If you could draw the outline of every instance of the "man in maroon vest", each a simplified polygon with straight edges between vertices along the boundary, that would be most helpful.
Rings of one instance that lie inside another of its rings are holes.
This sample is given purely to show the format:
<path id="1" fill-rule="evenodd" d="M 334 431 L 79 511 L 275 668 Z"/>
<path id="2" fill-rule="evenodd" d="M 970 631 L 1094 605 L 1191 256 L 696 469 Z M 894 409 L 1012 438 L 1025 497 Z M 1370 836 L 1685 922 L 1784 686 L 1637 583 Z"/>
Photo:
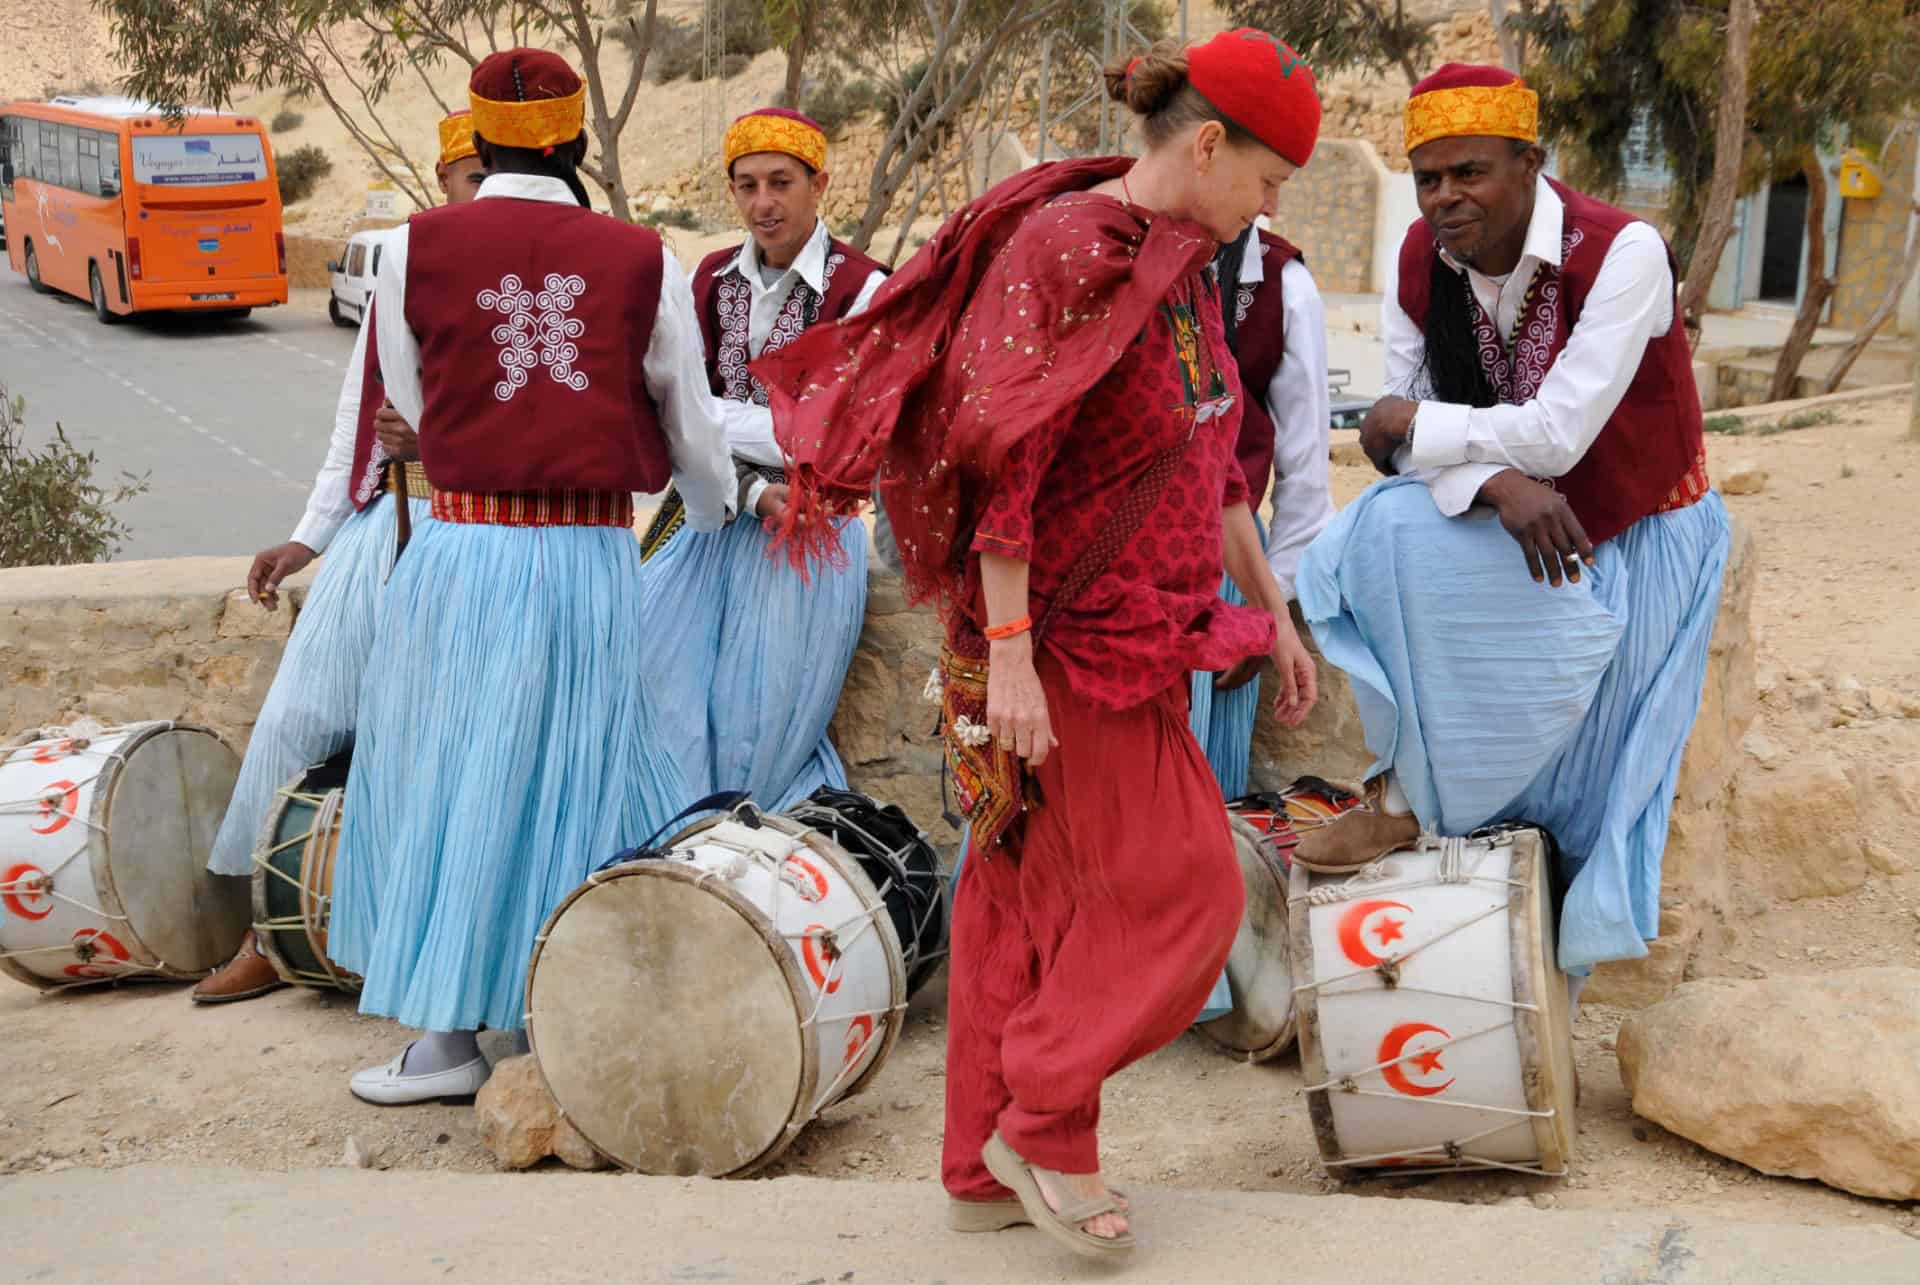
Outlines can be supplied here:
<path id="1" fill-rule="evenodd" d="M 1596 962 L 1640 956 L 1657 931 L 1661 857 L 1679 761 L 1697 709 L 1729 540 L 1725 507 L 1707 485 L 1699 404 L 1683 327 L 1675 321 L 1675 265 L 1655 228 L 1543 176 L 1535 95 L 1509 71 L 1449 65 L 1416 86 L 1406 111 L 1406 136 L 1422 218 L 1409 229 L 1382 307 L 1388 392 L 1362 425 L 1362 445 L 1389 479 L 1364 493 L 1307 551 L 1297 588 L 1325 655 L 1351 675 L 1375 763 L 1369 811 L 1351 813 L 1301 843 L 1296 858 L 1319 870 L 1365 864 L 1427 832 L 1454 836 L 1500 821 L 1531 822 L 1556 836 L 1565 898 L 1558 941 L 1562 967 L 1581 976 Z"/>
<path id="2" fill-rule="evenodd" d="M 419 213 L 388 242 L 375 294 L 379 362 L 393 407 L 418 429 L 434 519 L 418 526 L 384 593 L 347 787 L 328 946 L 335 960 L 365 978 L 359 1008 L 422 1029 L 422 1036 L 388 1063 L 355 1074 L 350 1090 L 365 1101 L 389 1105 L 472 1095 L 490 1073 L 474 1037 L 481 1025 L 512 1032 L 524 1028 L 526 974 L 537 931 L 558 902 L 612 852 L 645 838 L 688 801 L 641 690 L 644 673 L 672 644 L 672 624 L 642 614 L 631 495 L 677 486 L 694 530 L 717 529 L 732 516 L 734 487 L 684 272 L 655 232 L 592 212 L 578 172 L 587 152 L 584 81 L 555 54 L 525 47 L 489 55 L 468 84 L 477 147 L 490 173 L 470 205 Z"/>
<path id="3" fill-rule="evenodd" d="M 278 608 L 278 585 L 324 552 L 329 555 L 309 594 L 253 730 L 239 778 L 208 862 L 214 872 L 239 878 L 253 874 L 252 852 L 275 792 L 303 768 L 326 759 L 350 744 L 357 719 L 360 681 L 370 653 L 375 605 L 393 555 L 396 509 L 386 492 L 400 461 L 408 461 L 410 520 L 427 519 L 427 487 L 408 426 L 397 420 L 383 433 L 377 421 L 385 400 L 377 361 L 367 360 L 378 326 L 370 311 L 356 338 L 338 401 L 330 445 L 301 519 L 288 541 L 256 554 L 246 582 L 251 597 L 271 610 Z M 266 994 L 284 984 L 249 932 L 233 960 L 195 986 L 191 997 L 198 1004 L 234 1002 Z M 472 200 L 485 173 L 474 146 L 470 114 L 462 110 L 442 119 L 436 176 L 449 206 Z"/>
<path id="4" fill-rule="evenodd" d="M 1223 292 L 1223 319 L 1246 395 L 1235 455 L 1249 489 L 1249 508 L 1257 515 L 1272 483 L 1272 515 L 1262 535 L 1269 568 L 1290 601 L 1300 554 L 1333 517 L 1328 468 L 1330 405 L 1324 303 L 1297 247 L 1256 224 L 1237 241 L 1223 245 L 1214 262 Z M 1257 677 L 1265 658 L 1255 658 L 1219 675 L 1195 674 L 1190 688 L 1190 724 L 1227 799 L 1246 792 L 1252 730 L 1258 703 Z M 1222 597 L 1231 604 L 1243 602 L 1230 577 L 1222 577 Z"/>
<path id="5" fill-rule="evenodd" d="M 826 733 L 863 623 L 868 546 L 865 528 L 857 519 L 842 526 L 838 565 L 817 564 L 804 579 L 766 554 L 770 537 L 758 522 L 742 521 L 715 533 L 684 531 L 678 495 L 669 494 L 643 541 L 648 616 L 677 622 L 672 658 L 648 676 L 650 699 L 677 730 L 672 744 L 693 793 L 744 789 L 766 808 L 787 808 L 823 786 L 846 787 L 845 772 Z M 860 312 L 886 277 L 882 265 L 830 235 L 818 209 L 829 183 L 825 132 L 798 112 L 769 107 L 737 118 L 725 135 L 723 156 L 734 200 L 749 234 L 743 245 L 709 254 L 694 273 L 693 288 L 712 389 L 722 400 L 728 443 L 740 480 L 738 511 L 772 522 L 787 496 L 766 390 L 748 370 L 749 361 L 782 348 L 810 327 Z"/>

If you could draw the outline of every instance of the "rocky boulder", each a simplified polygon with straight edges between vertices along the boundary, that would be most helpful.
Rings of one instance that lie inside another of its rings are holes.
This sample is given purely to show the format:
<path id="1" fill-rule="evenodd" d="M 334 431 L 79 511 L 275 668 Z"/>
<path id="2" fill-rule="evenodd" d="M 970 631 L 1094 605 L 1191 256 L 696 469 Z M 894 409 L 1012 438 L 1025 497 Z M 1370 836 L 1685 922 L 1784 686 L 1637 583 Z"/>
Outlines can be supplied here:
<path id="1" fill-rule="evenodd" d="M 1855 1194 L 1893 1200 L 1920 1200 L 1920 969 L 1886 967 L 1758 981 L 1708 980 L 1687 983 L 1658 1004 L 1631 1015 L 1620 1029 L 1616 1051 L 1634 1112 L 1708 1149 L 1768 1174 L 1814 1179 Z"/>
<path id="2" fill-rule="evenodd" d="M 608 1168 L 610 1163 L 564 1118 L 532 1054 L 501 1059 L 474 1101 L 482 1141 L 503 1169 L 516 1170 L 529 1168 L 551 1155 L 575 1169 L 592 1170 Z"/>

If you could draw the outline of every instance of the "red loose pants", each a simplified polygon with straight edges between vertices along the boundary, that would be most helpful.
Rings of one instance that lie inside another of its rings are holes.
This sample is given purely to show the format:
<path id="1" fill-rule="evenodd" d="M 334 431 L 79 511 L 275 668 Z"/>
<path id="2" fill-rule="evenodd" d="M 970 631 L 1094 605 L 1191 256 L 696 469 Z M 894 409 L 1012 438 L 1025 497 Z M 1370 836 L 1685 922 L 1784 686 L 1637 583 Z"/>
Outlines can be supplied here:
<path id="1" fill-rule="evenodd" d="M 1015 1152 L 1035 1165 L 1062 1172 L 1089 1173 L 1099 1170 L 1097 1135 L 1103 1081 L 1177 1037 L 1198 1015 L 1223 967 L 1242 918 L 1244 887 L 1218 785 L 1188 727 L 1185 682 L 1132 709 L 1114 713 L 1073 695 L 1057 662 L 1043 653 L 1037 663 L 1058 745 L 1036 772 L 1043 802 L 998 850 L 968 855 L 956 894 L 951 939 L 943 1181 L 951 1194 L 967 1201 L 1011 1198 L 982 1163 L 981 1150 L 996 1128 Z"/>

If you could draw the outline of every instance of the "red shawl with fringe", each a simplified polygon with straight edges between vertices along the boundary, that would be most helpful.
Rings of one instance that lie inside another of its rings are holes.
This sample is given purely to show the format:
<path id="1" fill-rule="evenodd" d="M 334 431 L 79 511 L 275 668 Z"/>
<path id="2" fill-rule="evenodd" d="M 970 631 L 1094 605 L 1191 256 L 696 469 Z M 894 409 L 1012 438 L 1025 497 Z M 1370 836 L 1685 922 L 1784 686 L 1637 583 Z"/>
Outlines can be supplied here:
<path id="1" fill-rule="evenodd" d="M 1086 246 L 1048 263 L 1008 263 L 999 297 L 978 298 L 978 288 L 1000 257 L 1018 249 L 1013 234 L 1032 212 L 1062 194 L 1083 191 L 1127 171 L 1129 158 L 1106 157 L 1041 164 L 1006 180 L 946 223 L 933 240 L 887 281 L 864 314 L 810 331 L 750 367 L 767 388 L 793 494 L 781 537 L 796 565 L 838 552 L 829 517 L 856 513 L 878 479 L 914 600 L 956 600 L 962 592 L 967 549 L 991 480 L 1014 443 L 1075 404 L 1112 368 L 1176 283 L 1210 259 L 1216 244 L 1198 225 L 1161 217 L 1145 223 L 1124 204 L 1102 202 Z"/>

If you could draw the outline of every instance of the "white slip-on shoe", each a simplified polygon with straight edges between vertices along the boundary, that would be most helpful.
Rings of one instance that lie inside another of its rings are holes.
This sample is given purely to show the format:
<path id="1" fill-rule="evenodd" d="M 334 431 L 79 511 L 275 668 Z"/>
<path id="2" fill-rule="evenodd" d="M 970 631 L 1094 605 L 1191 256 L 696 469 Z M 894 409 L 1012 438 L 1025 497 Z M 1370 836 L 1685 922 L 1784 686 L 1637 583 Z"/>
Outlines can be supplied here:
<path id="1" fill-rule="evenodd" d="M 402 1073 L 406 1051 L 385 1065 L 358 1070 L 351 1078 L 350 1091 L 364 1101 L 383 1106 L 411 1104 L 436 1100 L 471 1099 L 489 1078 L 490 1068 L 484 1054 L 458 1066 L 431 1073 L 408 1075 Z"/>

